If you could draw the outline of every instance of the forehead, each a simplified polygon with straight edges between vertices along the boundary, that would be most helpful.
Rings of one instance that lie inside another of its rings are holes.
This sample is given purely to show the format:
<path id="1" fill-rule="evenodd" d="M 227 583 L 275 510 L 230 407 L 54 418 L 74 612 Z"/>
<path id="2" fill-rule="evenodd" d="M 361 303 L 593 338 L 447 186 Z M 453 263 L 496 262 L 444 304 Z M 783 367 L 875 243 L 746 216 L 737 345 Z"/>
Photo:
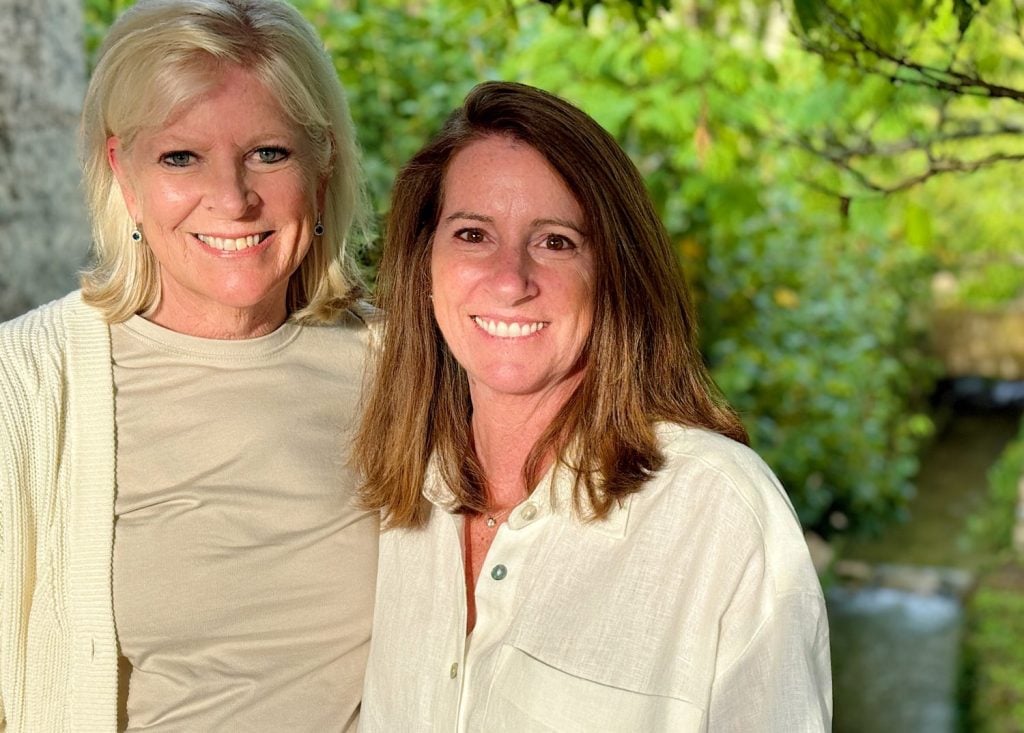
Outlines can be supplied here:
<path id="1" fill-rule="evenodd" d="M 535 148 L 514 138 L 502 136 L 491 136 L 472 142 L 453 156 L 446 170 L 444 179 L 442 209 L 462 208 L 471 203 L 480 207 L 511 211 L 523 208 L 542 209 L 547 213 L 575 219 L 582 219 L 581 207 L 561 176 L 547 159 Z"/>
<path id="2" fill-rule="evenodd" d="M 207 125 L 214 128 L 228 127 L 242 122 L 252 125 L 264 124 L 278 127 L 283 126 L 289 128 L 294 126 L 282 107 L 263 81 L 253 73 L 238 67 L 231 67 L 209 75 L 204 84 L 196 87 L 193 93 L 173 106 L 160 128 L 186 128 L 192 125 Z"/>
<path id="3" fill-rule="evenodd" d="M 161 89 L 153 93 L 147 101 L 148 111 L 129 139 L 142 144 L 176 140 L 193 144 L 226 140 L 243 145 L 265 136 L 285 137 L 297 144 L 306 138 L 305 129 L 291 118 L 268 86 L 253 72 L 238 66 L 199 65 L 184 69 L 182 74 L 166 85 L 154 84 Z"/>

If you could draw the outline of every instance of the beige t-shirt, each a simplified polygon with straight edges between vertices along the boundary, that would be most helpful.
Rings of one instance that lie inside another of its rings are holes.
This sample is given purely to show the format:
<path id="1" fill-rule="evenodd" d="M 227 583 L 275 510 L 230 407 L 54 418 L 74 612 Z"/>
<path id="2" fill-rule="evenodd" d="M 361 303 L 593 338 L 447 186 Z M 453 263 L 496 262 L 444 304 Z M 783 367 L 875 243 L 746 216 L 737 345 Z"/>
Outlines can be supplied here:
<path id="1" fill-rule="evenodd" d="M 199 339 L 172 332 L 138 317 L 112 327 L 117 437 L 117 486 L 113 576 L 114 612 L 121 657 L 121 729 L 156 731 L 334 731 L 355 727 L 369 639 L 376 568 L 378 519 L 354 505 L 355 476 L 346 466 L 346 442 L 353 430 L 368 334 L 356 318 L 338 327 L 302 327 L 288 323 L 263 338 L 239 341 Z"/>

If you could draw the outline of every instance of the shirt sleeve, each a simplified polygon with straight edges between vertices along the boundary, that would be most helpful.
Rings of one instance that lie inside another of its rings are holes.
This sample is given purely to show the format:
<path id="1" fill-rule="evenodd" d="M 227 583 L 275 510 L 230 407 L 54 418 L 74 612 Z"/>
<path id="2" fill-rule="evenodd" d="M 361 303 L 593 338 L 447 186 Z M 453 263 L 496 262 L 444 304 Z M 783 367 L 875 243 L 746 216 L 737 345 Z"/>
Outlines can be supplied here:
<path id="1" fill-rule="evenodd" d="M 743 733 L 751 731 L 770 733 L 818 733 L 831 730 L 832 689 L 827 620 L 823 601 L 820 596 L 807 593 L 795 593 L 779 599 L 777 607 L 756 630 L 743 652 L 715 677 L 712 688 L 707 730 L 711 733 Z M 722 634 L 730 634 L 730 629 L 723 629 Z"/>

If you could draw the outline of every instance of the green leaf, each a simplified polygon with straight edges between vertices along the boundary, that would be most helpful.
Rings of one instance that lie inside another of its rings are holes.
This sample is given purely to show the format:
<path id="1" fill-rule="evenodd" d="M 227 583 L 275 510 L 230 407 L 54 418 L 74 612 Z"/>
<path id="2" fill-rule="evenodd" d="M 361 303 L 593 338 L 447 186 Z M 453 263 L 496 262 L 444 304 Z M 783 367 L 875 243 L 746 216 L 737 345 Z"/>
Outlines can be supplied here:
<path id="1" fill-rule="evenodd" d="M 907 242 L 912 246 L 924 251 L 930 247 L 933 237 L 931 212 L 927 209 L 915 203 L 909 203 L 905 211 L 905 233 Z"/>
<path id="2" fill-rule="evenodd" d="M 822 16 L 822 8 L 819 0 L 793 0 L 799 26 L 805 35 L 821 24 Z"/>
<path id="3" fill-rule="evenodd" d="M 961 35 L 963 35 L 971 24 L 975 14 L 975 9 L 971 0 L 952 0 L 958 21 L 958 28 Z"/>

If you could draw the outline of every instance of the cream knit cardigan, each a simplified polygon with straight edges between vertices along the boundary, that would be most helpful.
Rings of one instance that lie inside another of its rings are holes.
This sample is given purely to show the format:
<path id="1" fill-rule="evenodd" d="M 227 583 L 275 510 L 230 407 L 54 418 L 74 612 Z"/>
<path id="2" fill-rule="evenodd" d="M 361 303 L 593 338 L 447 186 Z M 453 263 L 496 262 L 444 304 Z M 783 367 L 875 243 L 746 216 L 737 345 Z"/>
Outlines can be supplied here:
<path id="1" fill-rule="evenodd" d="M 117 657 L 112 604 L 112 563 L 115 474 L 115 436 L 113 386 L 109 329 L 95 310 L 83 303 L 78 292 L 0 326 L 0 731 L 37 733 L 43 731 L 115 731 L 117 723 Z"/>

